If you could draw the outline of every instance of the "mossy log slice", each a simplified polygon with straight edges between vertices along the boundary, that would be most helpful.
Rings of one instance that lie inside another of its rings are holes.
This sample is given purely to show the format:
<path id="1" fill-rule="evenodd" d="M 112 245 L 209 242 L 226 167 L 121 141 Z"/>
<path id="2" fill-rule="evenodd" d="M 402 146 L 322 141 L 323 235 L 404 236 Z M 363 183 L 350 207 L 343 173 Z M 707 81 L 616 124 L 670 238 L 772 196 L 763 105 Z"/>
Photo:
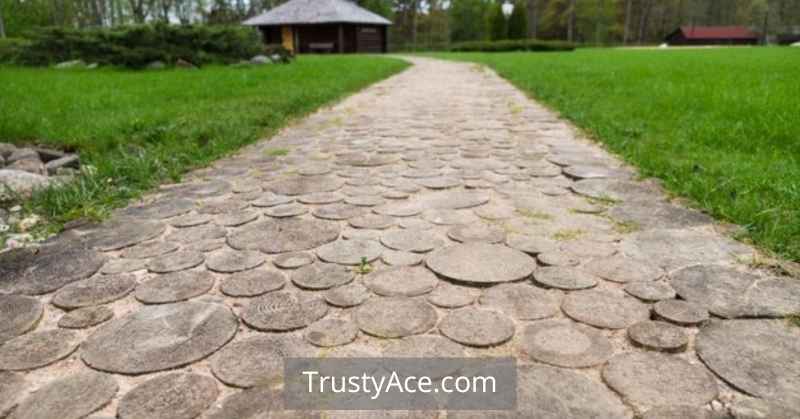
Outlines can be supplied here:
<path id="1" fill-rule="evenodd" d="M 0 345 L 7 341 L 25 333 L 33 329 L 43 316 L 44 308 L 42 304 L 38 299 L 26 296 L 12 295 L 0 295 L 0 331 Z"/>
<path id="2" fill-rule="evenodd" d="M 145 307 L 105 325 L 89 337 L 82 345 L 82 359 L 91 367 L 99 370 L 132 375 L 156 372 L 180 367 L 204 358 L 213 353 L 226 344 L 237 333 L 238 321 L 228 308 L 217 304 L 193 302 Z"/>
<path id="3" fill-rule="evenodd" d="M 29 333 L 15 338 L 0 346 L 0 370 L 21 371 L 36 369 L 52 364 L 69 356 L 77 349 L 81 338 L 79 332 L 61 329 Z"/>
<path id="4" fill-rule="evenodd" d="M 119 388 L 115 380 L 112 376 L 91 371 L 84 371 L 59 379 L 50 382 L 26 398 L 13 412 L 9 419 L 35 419 L 48 418 L 71 419 L 81 419 L 109 404 Z"/>
<path id="5" fill-rule="evenodd" d="M 504 246 L 484 243 L 468 243 L 453 246 L 438 250 L 429 256 L 426 263 L 431 270 L 440 275 L 455 280 L 470 283 L 486 284 L 506 282 L 521 280 L 529 277 L 537 266 L 534 259 L 524 253 Z"/>
<path id="6" fill-rule="evenodd" d="M 274 219 L 249 226 L 245 229 L 228 237 L 228 244 L 236 250 L 258 250 L 270 254 L 294 252 L 313 249 L 336 240 L 339 236 L 340 230 L 338 224 L 333 222 L 318 220 L 286 219 Z"/>

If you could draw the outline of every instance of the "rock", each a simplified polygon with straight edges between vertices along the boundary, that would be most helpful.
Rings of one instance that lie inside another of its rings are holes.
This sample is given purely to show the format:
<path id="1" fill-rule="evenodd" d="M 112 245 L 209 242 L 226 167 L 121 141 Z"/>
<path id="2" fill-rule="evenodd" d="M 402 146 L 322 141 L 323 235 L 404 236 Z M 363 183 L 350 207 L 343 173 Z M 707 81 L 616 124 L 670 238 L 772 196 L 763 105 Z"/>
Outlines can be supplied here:
<path id="1" fill-rule="evenodd" d="M 725 320 L 713 321 L 700 329 L 695 345 L 698 356 L 713 372 L 735 388 L 748 394 L 787 406 L 800 406 L 800 395 L 797 391 L 800 386 L 800 359 L 797 355 L 800 351 L 800 328 L 794 327 L 783 320 Z"/>
<path id="2" fill-rule="evenodd" d="M 682 298 L 705 308 L 715 315 L 727 318 L 750 317 L 782 317 L 800 312 L 800 281 L 791 278 L 763 277 L 729 267 L 718 265 L 699 265 L 683 269 L 672 274 L 670 283 Z"/>
<path id="3" fill-rule="evenodd" d="M 524 353 L 534 360 L 555 366 L 570 368 L 585 368 L 604 364 L 614 353 L 611 343 L 603 334 L 596 329 L 578 324 L 569 320 L 544 320 L 532 324 L 526 327 L 521 338 L 521 346 Z"/>
<path id="4" fill-rule="evenodd" d="M 649 410 L 642 415 L 641 419 L 712 419 L 713 417 L 711 411 L 698 406 L 677 405 L 673 406 L 667 406 L 657 407 Z"/>
<path id="5" fill-rule="evenodd" d="M 284 363 L 284 358 L 291 357 L 311 357 L 315 355 L 317 349 L 297 336 L 288 334 L 260 334 L 231 343 L 210 358 L 211 372 L 222 382 L 229 385 L 242 388 L 248 388 L 256 386 L 266 386 L 282 383 Z"/>
<path id="6" fill-rule="evenodd" d="M 0 348 L 0 370 L 17 371 L 31 370 L 49 365 L 67 357 L 77 349 L 81 338 L 78 332 L 61 329 L 28 333 L 5 342 Z"/>
<path id="7" fill-rule="evenodd" d="M 98 410 L 109 403 L 118 391 L 118 385 L 112 376 L 91 371 L 85 371 L 51 381 L 27 397 L 14 411 L 9 419 L 38 419 L 42 418 L 81 419 Z"/>
<path id="8" fill-rule="evenodd" d="M 86 68 L 90 70 L 93 70 L 99 68 L 99 64 L 97 63 L 90 63 Z"/>
<path id="9" fill-rule="evenodd" d="M 782 406 L 773 402 L 768 401 L 761 399 L 748 398 L 748 399 L 739 400 L 730 407 L 730 413 L 734 419 L 795 419 L 800 417 L 800 410 L 786 406 Z"/>
<path id="10" fill-rule="evenodd" d="M 268 57 L 264 55 L 256 55 L 250 59 L 249 63 L 253 65 L 259 65 L 270 64 L 274 62 Z"/>
<path id="11" fill-rule="evenodd" d="M 18 148 L 14 145 L 9 143 L 1 143 L 0 141 L 0 157 L 3 157 L 4 159 L 8 159 L 8 157 L 12 155 L 17 149 Z"/>
<path id="12" fill-rule="evenodd" d="M 23 334 L 33 329 L 43 316 L 44 308 L 38 299 L 24 296 L 12 295 L 0 295 L 0 316 L 3 320 L 0 324 L 0 345 L 7 341 Z"/>
<path id="13" fill-rule="evenodd" d="M 667 352 L 681 352 L 687 347 L 689 340 L 687 333 L 681 328 L 665 322 L 647 320 L 633 325 L 627 329 L 628 337 L 636 344 L 645 348 L 655 350 Z"/>
<path id="14" fill-rule="evenodd" d="M 29 197 L 35 190 L 47 187 L 50 183 L 47 177 L 42 175 L 18 170 L 0 169 L 0 200 L 10 200 L 15 195 L 20 195 L 24 197 Z M 5 187 L 9 188 L 12 194 L 10 196 Z"/>
<path id="15" fill-rule="evenodd" d="M 701 324 L 709 319 L 709 314 L 706 309 L 696 304 L 682 300 L 673 299 L 660 301 L 653 306 L 653 310 L 656 316 L 672 323 L 684 326 L 693 326 Z"/>
<path id="16" fill-rule="evenodd" d="M 664 272 L 659 268 L 650 264 L 630 259 L 620 255 L 616 255 L 609 258 L 603 258 L 592 260 L 584 266 L 585 270 L 606 280 L 615 282 L 624 283 L 639 281 L 655 281 L 664 275 Z"/>
<path id="17" fill-rule="evenodd" d="M 728 238 L 702 230 L 676 229 L 657 229 L 641 231 L 630 235 L 621 242 L 621 251 L 629 257 L 655 265 L 667 270 L 671 271 L 693 265 L 726 262 L 734 262 L 752 257 L 753 250 L 745 245 Z"/>
<path id="18" fill-rule="evenodd" d="M 178 59 L 175 63 L 175 67 L 177 68 L 184 69 L 197 69 L 197 67 L 193 64 L 192 63 L 182 59 Z"/>
<path id="19" fill-rule="evenodd" d="M 149 221 L 141 221 L 130 219 L 119 219 L 104 224 L 99 228 L 84 236 L 84 240 L 92 247 L 104 252 L 123 249 L 155 238 L 159 236 L 164 232 L 166 227 L 161 223 Z"/>
<path id="20" fill-rule="evenodd" d="M 58 326 L 62 328 L 73 329 L 83 329 L 96 326 L 113 318 L 114 314 L 110 308 L 103 306 L 96 306 L 92 307 L 86 307 L 72 311 L 62 317 L 59 321 Z"/>
<path id="21" fill-rule="evenodd" d="M 515 327 L 511 318 L 498 311 L 471 307 L 467 307 L 450 312 L 439 325 L 440 332 L 446 337 L 463 345 L 479 347 L 495 346 L 505 342 L 512 338 L 515 332 Z"/>
<path id="22" fill-rule="evenodd" d="M 54 68 L 59 69 L 71 69 L 85 67 L 86 63 L 82 60 L 70 60 L 72 61 L 67 61 L 59 63 L 54 66 Z"/>
<path id="23" fill-rule="evenodd" d="M 12 408 L 16 406 L 27 389 L 26 380 L 23 375 L 19 373 L 0 371 L 0 417 L 5 418 Z"/>
<path id="24" fill-rule="evenodd" d="M 714 377 L 702 366 L 690 364 L 673 355 L 666 355 L 652 352 L 644 353 L 634 352 L 618 355 L 611 359 L 602 371 L 603 380 L 615 391 L 631 404 L 641 409 L 682 404 L 693 406 L 702 406 L 717 397 L 718 389 Z"/>
<path id="25" fill-rule="evenodd" d="M 241 315 L 243 321 L 249 326 L 257 330 L 266 331 L 288 331 L 305 327 L 314 322 L 323 318 L 328 314 L 329 308 L 323 299 L 312 294 L 286 291 L 275 291 L 251 300 Z"/>
<path id="26" fill-rule="evenodd" d="M 164 62 L 160 61 L 153 61 L 146 66 L 147 69 L 152 70 L 158 70 L 166 68 L 166 64 Z"/>
<path id="27" fill-rule="evenodd" d="M 656 281 L 648 281 L 640 282 L 630 282 L 625 285 L 624 290 L 629 294 L 647 302 L 666 300 L 675 298 L 677 294 L 673 288 L 666 282 Z"/>
<path id="28" fill-rule="evenodd" d="M 331 347 L 344 345 L 354 341 L 358 333 L 358 327 L 352 322 L 340 319 L 325 319 L 311 325 L 306 331 L 304 335 L 306 340 L 316 346 L 323 347 Z"/>
<path id="29" fill-rule="evenodd" d="M 192 419 L 197 417 L 211 406 L 219 394 L 216 381 L 212 377 L 196 374 L 172 373 L 148 380 L 132 389 L 120 400 L 118 408 L 118 419 Z"/>
<path id="30" fill-rule="evenodd" d="M 636 299 L 624 294 L 620 295 L 609 290 L 586 290 L 569 293 L 562 303 L 562 309 L 566 315 L 575 320 L 595 327 L 609 329 L 623 329 L 637 323 L 648 319 L 650 315 L 649 307 Z"/>
<path id="31" fill-rule="evenodd" d="M 430 255 L 426 261 L 427 266 L 436 273 L 443 276 L 457 281 L 486 284 L 515 281 L 527 278 L 532 274 L 536 266 L 535 260 L 524 253 L 504 246 L 484 243 L 465 243 L 438 250 Z"/>
<path id="32" fill-rule="evenodd" d="M 390 297 L 373 298 L 356 310 L 355 319 L 360 329 L 366 333 L 374 336 L 386 338 L 397 338 L 424 333 L 434 327 L 438 319 L 436 311 L 432 306 L 421 300 L 417 299 Z"/>
<path id="33" fill-rule="evenodd" d="M 45 169 L 49 175 L 54 175 L 59 173 L 59 169 L 65 168 L 80 169 L 80 162 L 79 155 L 69 155 L 50 161 L 45 164 Z"/>
<path id="34" fill-rule="evenodd" d="M 238 328 L 238 320 L 229 309 L 222 305 L 210 303 L 187 302 L 183 303 L 143 307 L 123 317 L 104 325 L 83 342 L 81 356 L 84 362 L 94 369 L 125 374 L 142 374 L 172 369 L 187 365 L 204 358 L 215 352 L 233 338 Z"/>
<path id="35" fill-rule="evenodd" d="M 8 293 L 32 295 L 40 295 L 55 291 L 66 285 L 89 277 L 96 273 L 106 261 L 105 257 L 98 253 L 84 248 L 74 243 L 54 244 L 40 248 L 36 251 L 25 249 L 21 249 L 0 253 L 0 279 L 0 293 Z"/>

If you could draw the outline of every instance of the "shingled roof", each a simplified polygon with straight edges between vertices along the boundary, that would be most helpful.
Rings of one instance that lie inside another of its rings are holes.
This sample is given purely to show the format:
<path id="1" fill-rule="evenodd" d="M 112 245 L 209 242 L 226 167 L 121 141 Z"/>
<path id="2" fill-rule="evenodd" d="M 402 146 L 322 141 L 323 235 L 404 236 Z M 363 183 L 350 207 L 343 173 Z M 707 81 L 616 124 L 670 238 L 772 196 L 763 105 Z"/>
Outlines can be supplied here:
<path id="1" fill-rule="evenodd" d="M 370 11 L 360 7 L 352 1 L 344 0 L 292 0 L 277 7 L 243 22 L 244 25 L 257 26 L 338 23 L 349 23 L 383 25 L 392 25 L 390 21 Z"/>

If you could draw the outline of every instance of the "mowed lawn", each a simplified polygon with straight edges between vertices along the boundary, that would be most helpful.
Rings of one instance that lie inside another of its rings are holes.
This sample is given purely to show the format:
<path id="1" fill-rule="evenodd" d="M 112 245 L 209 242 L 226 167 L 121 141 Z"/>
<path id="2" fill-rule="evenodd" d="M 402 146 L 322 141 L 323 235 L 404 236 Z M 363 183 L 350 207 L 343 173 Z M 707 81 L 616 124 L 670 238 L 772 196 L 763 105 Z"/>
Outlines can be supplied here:
<path id="1" fill-rule="evenodd" d="M 485 63 L 537 99 L 559 112 L 612 150 L 640 168 L 643 175 L 662 178 L 671 192 L 693 199 L 699 207 L 722 219 L 743 225 L 754 242 L 794 260 L 800 260 L 800 83 L 797 78 L 800 67 L 800 48 L 724 48 L 720 49 L 652 50 L 586 49 L 572 53 L 440 54 L 445 58 Z"/>
<path id="2" fill-rule="evenodd" d="M 150 71 L 98 70 L 65 70 L 0 67 L 0 140 L 23 144 L 35 143 L 79 151 L 83 163 L 95 166 L 97 174 L 83 177 L 70 186 L 37 194 L 28 205 L 29 209 L 59 224 L 82 216 L 100 216 L 112 207 L 119 206 L 164 181 L 177 179 L 190 168 L 201 166 L 274 132 L 290 121 L 404 69 L 408 65 L 400 60 L 378 57 L 354 56 L 325 57 L 303 56 L 290 65 L 271 65 L 251 68 L 209 67 L 197 71 L 177 70 Z"/>

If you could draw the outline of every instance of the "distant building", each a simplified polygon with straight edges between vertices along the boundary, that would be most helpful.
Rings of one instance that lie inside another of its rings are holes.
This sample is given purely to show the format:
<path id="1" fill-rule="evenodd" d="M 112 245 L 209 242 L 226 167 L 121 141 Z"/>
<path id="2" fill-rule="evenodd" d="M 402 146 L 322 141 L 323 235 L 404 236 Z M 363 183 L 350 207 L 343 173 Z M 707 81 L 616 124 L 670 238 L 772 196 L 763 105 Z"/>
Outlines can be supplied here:
<path id="1" fill-rule="evenodd" d="M 672 46 L 689 45 L 757 45 L 760 41 L 760 35 L 745 27 L 737 26 L 684 26 L 677 29 L 665 37 L 665 42 Z"/>
<path id="2" fill-rule="evenodd" d="M 244 25 L 258 27 L 266 44 L 279 44 L 296 53 L 379 53 L 387 51 L 387 42 L 388 28 L 392 22 L 347 0 L 293 0 L 245 21 Z"/>
<path id="3" fill-rule="evenodd" d="M 800 42 L 800 34 L 782 34 L 780 35 L 779 35 L 777 40 L 780 45 L 791 45 Z"/>

